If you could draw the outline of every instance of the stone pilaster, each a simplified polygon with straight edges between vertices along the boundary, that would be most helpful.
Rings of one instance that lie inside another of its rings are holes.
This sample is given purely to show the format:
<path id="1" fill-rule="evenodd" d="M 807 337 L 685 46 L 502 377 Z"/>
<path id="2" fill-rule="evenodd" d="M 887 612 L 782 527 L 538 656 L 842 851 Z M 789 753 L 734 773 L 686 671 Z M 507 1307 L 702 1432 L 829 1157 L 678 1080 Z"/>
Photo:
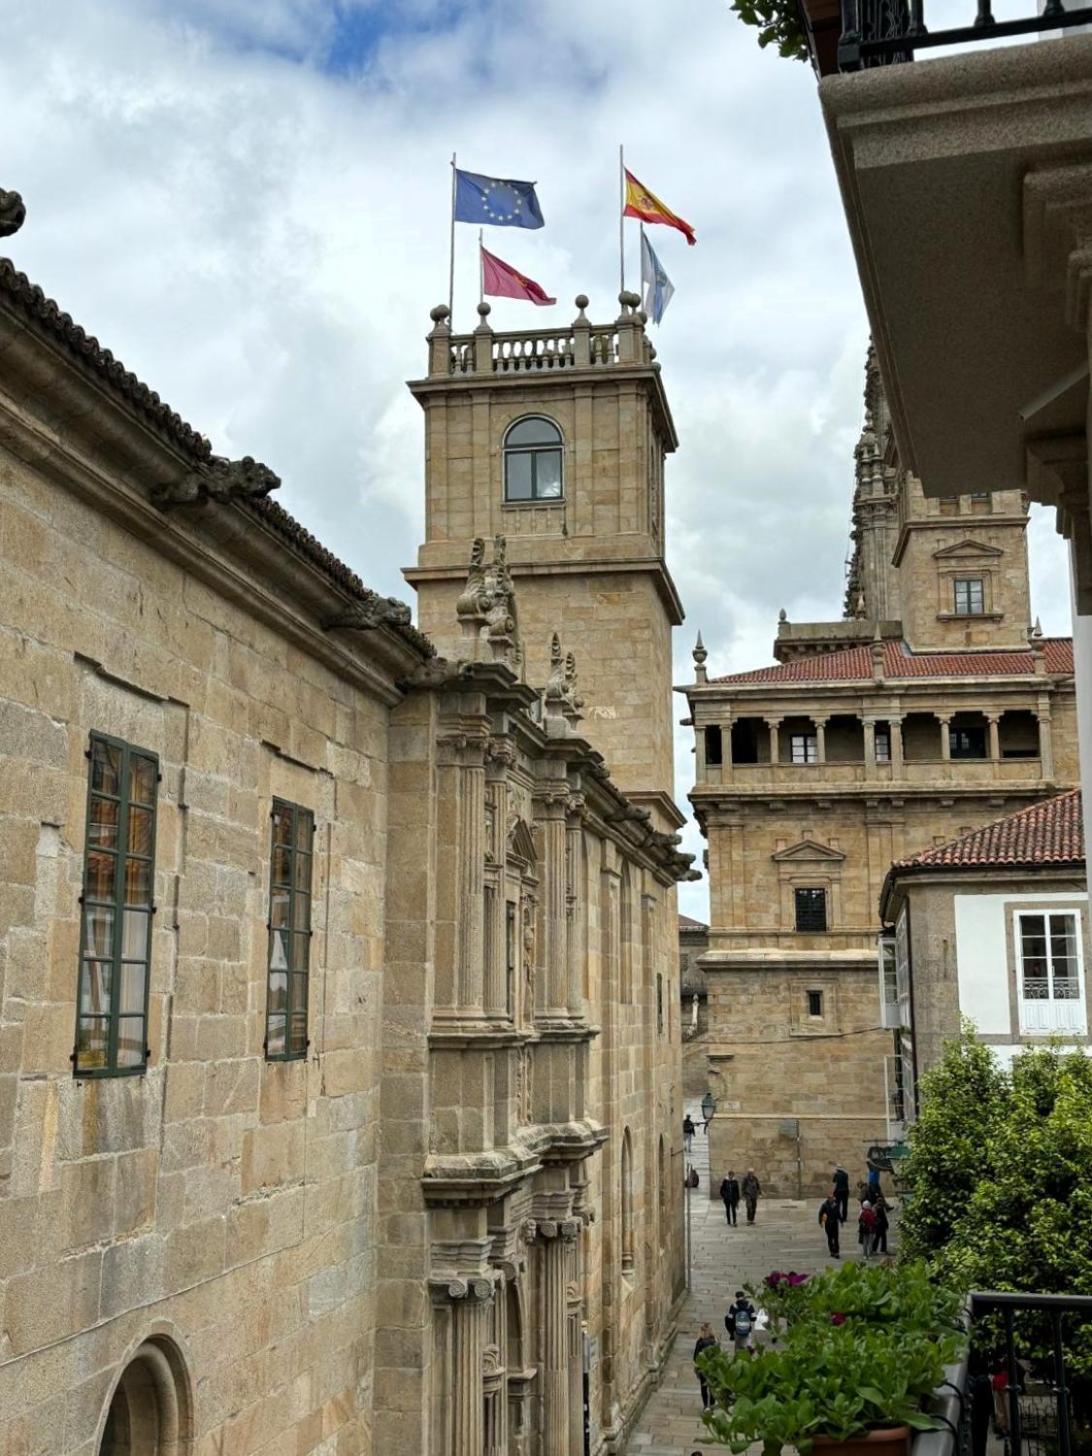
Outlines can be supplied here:
<path id="1" fill-rule="evenodd" d="M 545 1014 L 551 1018 L 567 1017 L 569 998 L 568 975 L 568 922 L 566 898 L 566 814 L 569 797 L 567 785 L 536 793 L 536 812 L 541 829 L 544 866 L 543 951 L 540 962 L 543 972 Z"/>
<path id="2" fill-rule="evenodd" d="M 586 808 L 583 794 L 570 794 L 566 806 L 566 850 L 567 998 L 569 1015 L 574 1018 L 582 1017 L 584 1010 L 583 968 L 587 951 L 584 931 L 587 907 L 581 904 L 580 891 L 583 887 L 581 868 L 583 861 L 583 816 Z"/>
<path id="3" fill-rule="evenodd" d="M 1049 698 L 1042 694 L 1039 700 L 1036 716 L 1038 725 L 1040 763 L 1041 776 L 1045 779 L 1053 779 L 1055 770 L 1054 765 L 1051 710 Z"/>
<path id="4" fill-rule="evenodd" d="M 484 1441 L 483 1369 L 486 1340 L 485 1310 L 493 1296 L 494 1282 L 481 1275 L 456 1275 L 433 1277 L 431 1281 L 433 1303 L 439 1305 L 446 1316 L 447 1338 L 444 1356 L 435 1373 L 438 1383 L 438 1407 L 443 1412 L 446 1428 L 443 1450 L 453 1456 L 482 1456 Z"/>
<path id="5" fill-rule="evenodd" d="M 569 1252 L 581 1229 L 581 1220 L 573 1219 L 539 1221 L 542 1304 L 542 1366 L 543 1456 L 570 1456 L 569 1399 L 568 1274 Z"/>
<path id="6" fill-rule="evenodd" d="M 461 1017 L 481 1016 L 484 1009 L 483 949 L 485 796 L 484 737 L 457 733 L 441 737 L 440 745 L 455 824 L 454 863 L 455 890 L 452 910 L 454 921 L 454 965 L 455 1013 Z"/>
<path id="7" fill-rule="evenodd" d="M 946 761 L 950 759 L 950 737 L 949 733 L 950 717 L 936 714 L 940 737 L 940 758 Z"/>

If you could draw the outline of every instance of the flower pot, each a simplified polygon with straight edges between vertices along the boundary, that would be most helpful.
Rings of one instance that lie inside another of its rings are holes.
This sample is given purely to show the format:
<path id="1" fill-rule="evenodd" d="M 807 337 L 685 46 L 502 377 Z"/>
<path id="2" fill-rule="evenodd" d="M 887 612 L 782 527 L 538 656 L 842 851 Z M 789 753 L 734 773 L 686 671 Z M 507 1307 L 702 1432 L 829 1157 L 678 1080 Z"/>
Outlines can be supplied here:
<path id="1" fill-rule="evenodd" d="M 800 0 L 800 8 L 803 14 L 814 69 L 821 76 L 837 73 L 837 49 L 842 31 L 841 0 Z"/>
<path id="2" fill-rule="evenodd" d="M 872 1429 L 864 1434 L 841 1440 L 830 1437 L 818 1436 L 814 1438 L 814 1451 L 817 1456 L 908 1456 L 910 1435 L 910 1428 L 906 1426 Z"/>

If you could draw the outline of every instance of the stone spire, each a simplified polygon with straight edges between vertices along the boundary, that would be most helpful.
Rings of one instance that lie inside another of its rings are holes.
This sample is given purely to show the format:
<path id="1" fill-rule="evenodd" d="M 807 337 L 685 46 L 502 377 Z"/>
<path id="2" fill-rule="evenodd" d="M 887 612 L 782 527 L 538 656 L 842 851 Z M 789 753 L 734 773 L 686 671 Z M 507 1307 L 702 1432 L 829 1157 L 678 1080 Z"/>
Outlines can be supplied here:
<path id="1" fill-rule="evenodd" d="M 701 683 L 707 682 L 707 671 L 705 665 L 708 654 L 705 648 L 699 630 L 692 654 L 695 665 L 695 681 Z"/>

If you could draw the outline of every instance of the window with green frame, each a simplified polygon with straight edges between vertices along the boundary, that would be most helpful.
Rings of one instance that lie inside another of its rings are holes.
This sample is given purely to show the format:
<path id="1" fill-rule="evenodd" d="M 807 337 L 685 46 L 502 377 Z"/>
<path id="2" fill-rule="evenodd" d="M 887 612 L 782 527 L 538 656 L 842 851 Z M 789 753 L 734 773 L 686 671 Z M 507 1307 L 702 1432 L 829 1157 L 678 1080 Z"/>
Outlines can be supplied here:
<path id="1" fill-rule="evenodd" d="M 103 734 L 91 733 L 89 748 L 88 804 L 85 840 L 76 1041 L 73 1056 L 74 1073 L 79 1077 L 141 1074 L 147 1068 L 147 1020 L 153 899 L 158 756 Z"/>
<path id="2" fill-rule="evenodd" d="M 308 986 L 311 922 L 312 861 L 314 817 L 310 810 L 275 798 L 272 811 L 266 1055 L 270 1060 L 291 1060 L 305 1057 L 308 1046 Z"/>

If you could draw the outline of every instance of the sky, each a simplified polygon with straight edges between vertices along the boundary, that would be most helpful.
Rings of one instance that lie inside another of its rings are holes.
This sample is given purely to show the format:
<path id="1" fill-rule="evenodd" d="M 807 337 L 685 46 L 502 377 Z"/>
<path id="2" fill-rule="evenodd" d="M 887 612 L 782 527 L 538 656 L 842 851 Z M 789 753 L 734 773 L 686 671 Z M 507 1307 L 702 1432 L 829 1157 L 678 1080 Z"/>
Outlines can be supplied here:
<path id="1" fill-rule="evenodd" d="M 283 477 L 278 499 L 379 592 L 413 600 L 399 569 L 414 562 L 424 519 L 422 419 L 403 382 L 425 372 L 429 307 L 446 298 L 451 153 L 471 171 L 536 180 L 546 228 L 492 230 L 492 248 L 560 300 L 554 309 L 496 299 L 490 323 L 498 329 L 565 324 L 584 291 L 593 322 L 610 321 L 618 311 L 617 159 L 623 142 L 629 167 L 697 230 L 698 246 L 661 227 L 652 239 L 677 291 L 654 338 L 681 443 L 666 469 L 668 560 L 688 616 L 675 635 L 676 683 L 692 680 L 691 646 L 700 628 L 711 675 L 769 663 L 779 608 L 793 620 L 840 617 L 868 328 L 810 68 L 761 50 L 724 0 L 396 0 L 9 0 L 0 65 L 0 185 L 23 193 L 29 220 L 4 247 L 15 263 L 227 456 L 255 455 Z M 1033 602 L 1047 633 L 1069 631 L 1066 562 L 1049 514 L 1035 507 L 1031 529 Z M 476 323 L 476 228 L 457 229 L 455 328 Z M 691 733 L 678 729 L 676 796 L 682 804 L 692 783 Z M 680 908 L 705 919 L 705 884 L 682 887 Z M 637 224 L 627 224 L 631 287 L 637 280 Z M 689 825 L 685 847 L 701 855 L 701 835 Z"/>

